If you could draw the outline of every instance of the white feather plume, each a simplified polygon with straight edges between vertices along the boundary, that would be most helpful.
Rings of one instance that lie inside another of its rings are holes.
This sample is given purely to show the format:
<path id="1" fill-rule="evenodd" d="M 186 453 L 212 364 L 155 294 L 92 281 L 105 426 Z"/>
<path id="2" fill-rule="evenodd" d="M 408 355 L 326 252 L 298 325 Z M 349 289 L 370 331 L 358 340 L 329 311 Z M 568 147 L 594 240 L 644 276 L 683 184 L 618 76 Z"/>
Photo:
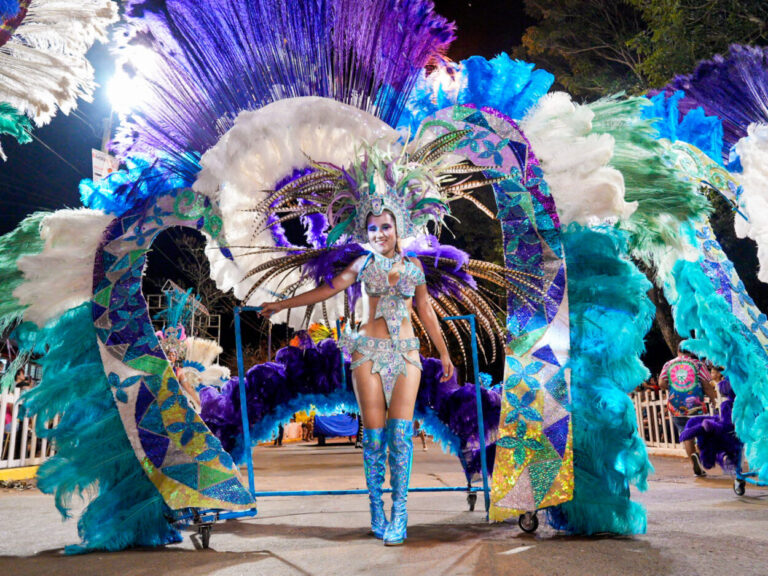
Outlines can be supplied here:
<path id="1" fill-rule="evenodd" d="M 735 219 L 735 231 L 740 238 L 749 237 L 757 243 L 759 266 L 758 278 L 763 282 L 768 282 L 768 125 L 764 124 L 754 123 L 748 127 L 748 136 L 738 141 L 735 147 L 741 161 L 743 172 L 738 175 L 743 191 L 739 198 L 740 211 L 746 215 L 748 221 L 737 215 Z"/>
<path id="2" fill-rule="evenodd" d="M 21 257 L 16 265 L 23 273 L 25 280 L 13 293 L 21 303 L 29 306 L 24 313 L 24 319 L 42 326 L 66 311 L 91 299 L 93 287 L 93 270 L 95 254 L 104 236 L 105 229 L 114 218 L 99 211 L 86 209 L 72 210 L 68 209 L 55 212 L 43 219 L 40 236 L 44 241 L 44 248 L 40 253 Z"/>
<path id="3" fill-rule="evenodd" d="M 259 264 L 287 253 L 277 252 L 266 256 L 247 255 L 248 247 L 274 246 L 270 232 L 256 234 L 254 213 L 249 211 L 280 181 L 296 170 L 308 166 L 310 161 L 329 162 L 339 166 L 348 166 L 356 156 L 362 142 L 392 145 L 401 136 L 383 121 L 357 108 L 329 99 L 317 97 L 303 97 L 277 101 L 259 110 L 240 113 L 232 128 L 201 159 L 202 169 L 193 188 L 219 202 L 224 222 L 223 233 L 235 258 L 234 262 L 228 261 L 215 250 L 209 248 L 212 276 L 221 290 L 234 289 L 235 296 L 242 300 L 255 282 L 255 278 L 244 278 L 245 273 Z M 254 293 L 246 304 L 255 305 L 272 300 L 288 286 L 300 280 L 299 272 L 295 272 L 266 283 Z M 306 309 L 294 309 L 274 315 L 272 321 L 280 324 L 290 318 L 290 325 L 295 328 L 302 327 Z M 343 294 L 324 302 L 326 313 L 331 320 L 344 314 Z M 323 305 L 317 305 L 310 321 L 323 321 Z"/>
<path id="4" fill-rule="evenodd" d="M 186 360 L 202 364 L 206 369 L 212 366 L 217 356 L 223 352 L 223 348 L 214 340 L 196 337 L 189 337 L 184 340 L 185 356 Z"/>
<path id="5" fill-rule="evenodd" d="M 38 126 L 48 123 L 59 109 L 66 115 L 76 107 L 78 97 L 90 101 L 95 87 L 92 67 L 86 59 L 86 53 L 95 40 L 106 41 L 108 24 L 117 20 L 117 3 L 110 0 L 32 0 L 26 16 L 7 43 L 0 48 L 0 101 L 8 102 L 18 110 L 33 119 Z"/>
<path id="6" fill-rule="evenodd" d="M 594 225 L 602 222 L 627 219 L 636 209 L 638 203 L 627 203 L 624 199 L 625 192 L 624 179 L 619 171 L 608 166 L 614 150 L 614 140 L 609 134 L 591 134 L 594 113 L 586 106 L 574 103 L 568 93 L 556 92 L 544 96 L 522 121 L 521 126 L 541 164 L 545 177 L 556 203 L 558 214 L 563 224 L 575 222 L 585 225 Z"/>

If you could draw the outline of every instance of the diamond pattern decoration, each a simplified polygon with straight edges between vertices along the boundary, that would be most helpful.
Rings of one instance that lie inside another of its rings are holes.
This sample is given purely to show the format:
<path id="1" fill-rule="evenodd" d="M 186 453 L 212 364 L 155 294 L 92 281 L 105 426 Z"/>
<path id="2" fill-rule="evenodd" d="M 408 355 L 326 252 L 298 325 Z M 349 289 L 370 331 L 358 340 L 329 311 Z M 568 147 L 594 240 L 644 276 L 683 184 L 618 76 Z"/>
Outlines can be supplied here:
<path id="1" fill-rule="evenodd" d="M 104 245 L 95 258 L 99 272 L 92 300 L 94 326 L 102 347 L 102 359 L 109 367 L 109 380 L 123 424 L 146 473 L 171 508 L 206 507 L 237 509 L 252 504 L 252 498 L 240 481 L 231 458 L 188 404 L 180 390 L 173 371 L 159 347 L 141 290 L 141 280 L 147 252 L 155 236 L 164 229 L 174 226 L 196 226 L 201 224 L 196 216 L 193 222 L 183 211 L 194 209 L 196 202 L 174 203 L 178 191 L 171 191 L 148 208 L 152 210 L 151 219 L 139 210 L 125 215 L 108 229 Z M 210 204 L 206 213 L 218 218 Z M 194 200 L 195 192 L 187 191 Z M 201 225 L 208 226 L 204 217 Z"/>

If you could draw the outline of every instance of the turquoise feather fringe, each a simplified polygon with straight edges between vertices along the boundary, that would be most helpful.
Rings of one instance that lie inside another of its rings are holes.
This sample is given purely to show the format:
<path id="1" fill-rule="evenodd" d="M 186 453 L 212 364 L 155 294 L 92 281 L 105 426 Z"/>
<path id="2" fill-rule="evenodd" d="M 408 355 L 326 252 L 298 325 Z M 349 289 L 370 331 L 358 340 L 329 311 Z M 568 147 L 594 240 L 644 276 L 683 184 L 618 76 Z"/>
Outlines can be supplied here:
<path id="1" fill-rule="evenodd" d="M 344 390 L 337 390 L 327 395 L 315 394 L 302 394 L 277 407 L 257 422 L 253 423 L 249 431 L 252 445 L 267 441 L 276 436 L 280 424 L 289 421 L 294 414 L 314 407 L 316 413 L 320 415 L 337 413 L 342 410 L 350 412 L 360 412 L 353 392 Z M 414 414 L 414 419 L 420 420 L 425 431 L 434 436 L 433 440 L 441 446 L 444 452 L 454 455 L 458 455 L 460 451 L 460 440 L 439 418 L 438 414 L 432 409 L 422 410 L 417 409 Z M 241 436 L 232 451 L 233 459 L 240 464 L 244 463 L 245 453 Z"/>
<path id="2" fill-rule="evenodd" d="M 764 350 L 755 337 L 732 313 L 727 303 L 716 291 L 714 286 L 696 262 L 678 261 L 673 270 L 677 298 L 673 303 L 674 318 L 678 332 L 685 335 L 695 331 L 696 337 L 685 341 L 685 348 L 724 367 L 736 395 L 732 415 L 738 437 L 745 444 L 745 454 L 751 468 L 758 471 L 759 479 L 768 483 L 768 389 L 765 384 L 765 375 L 768 370 L 768 358 Z"/>
<path id="3" fill-rule="evenodd" d="M 43 378 L 40 384 L 23 395 L 24 408 L 29 416 L 38 416 L 37 435 L 54 441 L 57 453 L 41 466 L 38 473 L 38 486 L 43 492 L 55 495 L 57 508 L 65 518 L 69 517 L 71 500 L 75 495 L 91 499 L 78 522 L 78 531 L 83 543 L 65 549 L 69 554 L 100 550 L 119 550 L 134 546 L 157 546 L 179 541 L 181 536 L 167 521 L 170 511 L 157 490 L 145 474 L 128 440 L 103 369 L 91 316 L 91 304 L 87 303 L 70 310 L 41 330 L 32 323 L 24 323 L 14 332 L 22 349 L 42 355 L 39 361 L 43 369 Z M 42 423 L 60 414 L 60 422 L 54 429 L 46 429 Z"/>
<path id="4" fill-rule="evenodd" d="M 511 59 L 505 52 L 490 60 L 476 55 L 460 62 L 455 72 L 453 84 L 456 88 L 447 94 L 442 88 L 431 84 L 423 72 L 410 96 L 404 111 L 398 123 L 398 128 L 407 128 L 415 135 L 419 125 L 425 118 L 441 109 L 458 104 L 473 104 L 478 107 L 490 107 L 505 114 L 514 120 L 521 120 L 524 116 L 548 91 L 554 82 L 554 75 L 542 69 L 534 70 L 535 64 Z"/>
<path id="5" fill-rule="evenodd" d="M 642 506 L 630 500 L 630 484 L 644 491 L 647 487 L 647 477 L 652 471 L 644 443 L 638 434 L 634 408 L 628 394 L 648 376 L 648 371 L 638 358 L 644 349 L 644 337 L 652 323 L 653 307 L 646 294 L 651 284 L 625 256 L 626 242 L 614 229 L 592 230 L 573 224 L 562 235 L 567 259 L 571 346 L 571 386 L 574 445 L 575 488 L 573 500 L 548 511 L 550 523 L 557 528 L 580 534 L 607 532 L 626 534 L 645 533 L 646 515 Z"/>

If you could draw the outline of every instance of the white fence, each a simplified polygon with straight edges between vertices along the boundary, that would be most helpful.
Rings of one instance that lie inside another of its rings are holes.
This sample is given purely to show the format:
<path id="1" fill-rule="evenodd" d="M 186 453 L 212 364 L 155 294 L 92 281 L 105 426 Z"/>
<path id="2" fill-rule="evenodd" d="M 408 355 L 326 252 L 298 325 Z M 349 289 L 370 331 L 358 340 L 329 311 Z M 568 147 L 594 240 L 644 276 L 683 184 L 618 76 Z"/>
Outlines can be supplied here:
<path id="1" fill-rule="evenodd" d="M 18 389 L 12 392 L 0 392 L 0 411 L 2 426 L 0 430 L 0 469 L 39 465 L 55 452 L 47 439 L 38 438 L 35 433 L 36 417 L 19 419 L 19 397 L 22 392 Z M 58 423 L 58 417 L 52 422 L 53 426 Z M 52 427 L 50 423 L 45 427 Z"/>
<path id="2" fill-rule="evenodd" d="M 677 453 L 684 454 L 684 450 L 678 440 L 677 432 L 673 424 L 671 416 L 666 408 L 669 393 L 665 390 L 643 390 L 630 394 L 634 404 L 639 434 L 644 440 L 650 451 L 662 453 Z M 705 405 L 710 415 L 714 412 L 714 407 L 705 396 Z"/>

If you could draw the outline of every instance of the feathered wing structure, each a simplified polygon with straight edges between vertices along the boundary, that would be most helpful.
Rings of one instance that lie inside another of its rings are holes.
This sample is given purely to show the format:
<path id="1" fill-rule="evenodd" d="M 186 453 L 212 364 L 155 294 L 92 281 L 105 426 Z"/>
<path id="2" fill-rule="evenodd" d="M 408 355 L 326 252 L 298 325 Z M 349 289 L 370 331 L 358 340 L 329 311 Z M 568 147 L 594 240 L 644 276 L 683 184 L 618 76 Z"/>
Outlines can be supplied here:
<path id="1" fill-rule="evenodd" d="M 765 397 L 763 377 L 766 367 L 766 353 L 753 333 L 731 313 L 728 303 L 717 294 L 711 281 L 697 265 L 691 262 L 680 261 L 673 271 L 677 297 L 673 304 L 676 325 L 681 332 L 687 334 L 694 330 L 697 338 L 686 340 L 687 349 L 725 367 L 725 374 L 729 379 L 736 397 L 733 407 L 732 416 L 738 438 L 744 443 L 746 458 L 762 480 L 768 479 L 768 402 Z"/>
<path id="2" fill-rule="evenodd" d="M 453 38 L 453 25 L 434 13 L 432 2 L 425 0 L 377 0 L 363 4 L 341 0 L 321 0 L 317 2 L 254 2 L 250 0 L 187 2 L 147 2 L 132 0 L 126 4 L 127 27 L 122 68 L 134 88 L 147 98 L 123 124 L 115 147 L 123 156 L 139 153 L 167 155 L 170 165 L 192 177 L 197 170 L 196 158 L 215 145 L 243 110 L 254 110 L 281 99 L 309 96 L 332 98 L 368 112 L 391 124 L 399 117 L 405 99 L 422 67 L 440 56 Z M 153 60 L 151 66 L 137 66 L 141 58 Z"/>
<path id="3" fill-rule="evenodd" d="M 109 0 L 20 0 L 18 12 L 9 18 L 3 18 L 3 25 L 0 31 L 0 100 L 30 118 L 39 126 L 48 123 L 59 109 L 66 114 L 75 108 L 79 97 L 90 101 L 95 87 L 92 68 L 84 56 L 95 40 L 106 40 L 106 27 L 117 19 L 117 3 Z"/>
<path id="4" fill-rule="evenodd" d="M 722 119 L 724 133 L 722 155 L 734 172 L 744 172 L 737 177 L 743 187 L 737 197 L 739 213 L 735 219 L 735 229 L 739 237 L 750 237 L 757 242 L 760 265 L 759 280 L 768 283 L 768 226 L 766 184 L 768 169 L 766 165 L 766 138 L 768 118 L 768 48 L 733 45 L 727 55 L 715 57 L 711 60 L 701 62 L 692 74 L 677 77 L 666 87 L 665 91 L 683 90 L 686 94 L 677 104 L 683 112 L 695 106 L 702 106 L 707 113 L 716 115 Z"/>
<path id="5" fill-rule="evenodd" d="M 19 344 L 19 361 L 34 353 L 43 368 L 43 381 L 23 396 L 24 407 L 28 416 L 37 416 L 37 436 L 47 438 L 56 445 L 56 455 L 43 465 L 38 474 L 38 486 L 45 492 L 55 494 L 58 507 L 64 517 L 69 517 L 72 496 L 81 495 L 89 502 L 78 523 L 82 544 L 68 548 L 69 553 L 100 549 L 114 550 L 137 545 L 160 545 L 179 540 L 179 534 L 167 523 L 169 509 L 144 472 L 130 444 L 119 416 L 99 353 L 90 300 L 96 249 L 111 218 L 91 210 L 65 210 L 51 214 L 37 214 L 28 218 L 13 232 L 0 238 L 0 323 L 4 330 L 23 318 L 27 320 L 13 332 Z M 60 419 L 55 426 L 46 429 L 45 424 L 56 416 Z"/>
<path id="6" fill-rule="evenodd" d="M 575 483 L 573 500 L 551 510 L 550 522 L 557 528 L 583 534 L 606 532 L 632 534 L 645 533 L 646 517 L 643 507 L 630 499 L 630 485 L 645 491 L 647 476 L 652 470 L 642 438 L 638 435 L 634 408 L 628 394 L 647 377 L 647 370 L 639 359 L 644 347 L 644 336 L 650 328 L 654 309 L 646 294 L 650 283 L 624 255 L 626 250 L 622 233 L 612 229 L 590 230 L 573 224 L 563 235 L 569 270 L 568 292 L 571 312 L 571 406 L 574 422 L 574 461 Z"/>

